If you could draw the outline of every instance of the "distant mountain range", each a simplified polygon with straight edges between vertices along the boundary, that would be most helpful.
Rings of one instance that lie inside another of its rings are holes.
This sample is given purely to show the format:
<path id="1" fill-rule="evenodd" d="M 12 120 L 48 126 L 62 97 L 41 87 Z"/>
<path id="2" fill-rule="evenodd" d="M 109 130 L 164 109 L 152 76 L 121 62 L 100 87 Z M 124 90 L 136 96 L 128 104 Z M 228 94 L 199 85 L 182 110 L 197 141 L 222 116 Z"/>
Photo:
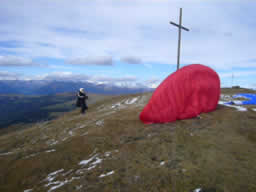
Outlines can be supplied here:
<path id="1" fill-rule="evenodd" d="M 12 94 L 35 95 L 52 95 L 60 93 L 73 92 L 75 92 L 79 90 L 79 88 L 83 87 L 86 91 L 87 92 L 101 94 L 126 94 L 139 93 L 153 91 L 153 89 L 146 87 L 137 87 L 133 88 L 127 87 L 122 87 L 114 85 L 104 84 L 96 84 L 89 82 L 82 82 L 76 81 L 78 82 L 70 81 L 59 81 L 37 80 L 33 80 L 29 81 L 21 80 L 3 80 L 1 81 L 0 82 L 0 94 Z"/>

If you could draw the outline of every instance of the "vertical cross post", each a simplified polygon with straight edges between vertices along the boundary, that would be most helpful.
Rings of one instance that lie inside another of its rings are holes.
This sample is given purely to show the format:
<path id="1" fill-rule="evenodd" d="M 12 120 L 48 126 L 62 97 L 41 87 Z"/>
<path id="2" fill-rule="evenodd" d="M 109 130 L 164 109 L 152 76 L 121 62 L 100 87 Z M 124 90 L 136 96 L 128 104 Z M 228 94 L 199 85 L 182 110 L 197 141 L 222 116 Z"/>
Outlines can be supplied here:
<path id="1" fill-rule="evenodd" d="M 232 83 L 231 87 L 232 89 L 233 85 L 234 76 L 232 72 Z"/>
<path id="2" fill-rule="evenodd" d="M 179 27 L 179 31 L 178 42 L 178 49 L 177 64 L 177 71 L 179 69 L 180 63 L 180 55 L 181 41 L 181 27 Z M 180 8 L 180 13 L 179 22 L 179 26 L 183 25 L 182 24 L 182 8 Z"/>
<path id="3" fill-rule="evenodd" d="M 190 30 L 182 26 L 182 8 L 180 8 L 180 11 L 179 24 L 173 23 L 175 22 L 171 22 L 169 23 L 179 28 L 178 39 L 178 48 L 177 63 L 177 70 L 179 69 L 180 65 L 180 57 L 181 41 L 181 29 L 186 30 L 184 31 L 188 31 Z"/>

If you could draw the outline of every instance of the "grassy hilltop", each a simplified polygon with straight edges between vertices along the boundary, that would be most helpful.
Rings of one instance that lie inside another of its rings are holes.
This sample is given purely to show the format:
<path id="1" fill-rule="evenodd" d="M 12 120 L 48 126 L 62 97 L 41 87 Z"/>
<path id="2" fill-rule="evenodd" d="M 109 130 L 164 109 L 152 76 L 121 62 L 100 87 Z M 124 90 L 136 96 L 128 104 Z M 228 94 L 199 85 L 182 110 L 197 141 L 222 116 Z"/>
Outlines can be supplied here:
<path id="1" fill-rule="evenodd" d="M 217 191 L 224 192 L 256 191 L 256 113 L 253 106 L 246 106 L 247 111 L 238 111 L 237 109 L 219 105 L 216 111 L 201 115 L 197 118 L 165 124 L 144 125 L 138 118 L 139 114 L 152 94 L 137 94 L 131 95 L 110 97 L 90 105 L 87 115 L 80 115 L 78 110 L 66 113 L 57 119 L 47 122 L 34 124 L 24 130 L 14 132 L 0 136 L 0 191 L 46 191 L 50 192 L 91 191 L 143 191 L 189 192 L 200 188 L 208 192 Z M 222 93 L 226 98 L 231 94 L 248 91 L 240 89 L 232 90 L 223 88 Z"/>

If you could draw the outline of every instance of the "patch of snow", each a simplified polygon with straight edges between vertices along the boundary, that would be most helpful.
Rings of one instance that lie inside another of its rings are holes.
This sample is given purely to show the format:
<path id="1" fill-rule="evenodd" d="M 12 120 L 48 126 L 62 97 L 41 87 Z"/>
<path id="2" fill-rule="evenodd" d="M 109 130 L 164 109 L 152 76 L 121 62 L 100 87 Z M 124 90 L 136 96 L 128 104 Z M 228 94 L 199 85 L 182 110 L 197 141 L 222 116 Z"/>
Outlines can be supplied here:
<path id="1" fill-rule="evenodd" d="M 88 160 L 84 160 L 79 163 L 79 165 L 86 165 L 92 161 L 97 155 L 98 154 L 95 155 L 89 159 Z"/>
<path id="2" fill-rule="evenodd" d="M 163 166 L 165 163 L 165 161 L 163 161 L 159 163 L 161 164 L 159 165 Z"/>
<path id="3" fill-rule="evenodd" d="M 46 179 L 44 180 L 47 180 L 49 182 L 53 181 L 56 177 L 58 173 L 65 171 L 63 170 L 65 169 L 62 169 L 58 170 L 49 174 L 48 175 Z"/>
<path id="4" fill-rule="evenodd" d="M 81 161 L 77 164 L 80 165 L 84 166 L 83 167 L 83 168 L 76 171 L 76 174 L 83 174 L 85 170 L 89 171 L 95 168 L 97 168 L 95 167 L 103 161 L 103 159 L 102 159 L 98 157 L 97 158 L 98 154 L 96 154 L 90 158 L 86 160 Z M 111 152 L 105 152 L 104 155 L 104 157 L 109 157 L 111 154 Z M 94 154 L 97 150 L 97 148 L 96 148 L 92 154 Z M 88 166 L 88 168 L 84 168 L 87 164 Z"/>
<path id="5" fill-rule="evenodd" d="M 53 149 L 51 150 L 44 151 L 47 153 L 54 152 L 57 150 Z"/>
<path id="6" fill-rule="evenodd" d="M 200 192 L 201 190 L 201 188 L 198 188 L 193 191 L 194 192 Z"/>
<path id="7" fill-rule="evenodd" d="M 53 191 L 61 187 L 66 184 L 71 182 L 76 179 L 80 179 L 80 177 L 73 177 L 69 180 L 66 179 L 65 181 L 61 181 L 51 182 L 44 186 L 47 187 L 51 185 L 56 185 L 52 187 L 47 191 L 49 192 Z"/>
<path id="8" fill-rule="evenodd" d="M 83 174 L 85 170 L 88 170 L 86 169 L 78 169 L 75 173 L 78 175 L 82 175 Z"/>
<path id="9" fill-rule="evenodd" d="M 231 95 L 223 94 L 221 94 L 220 97 L 221 99 L 226 100 L 231 100 Z"/>
<path id="10" fill-rule="evenodd" d="M 90 170 L 95 168 L 97 164 L 99 164 L 104 160 L 97 157 L 97 154 L 95 155 L 89 159 L 88 160 L 84 160 L 79 163 L 79 165 L 83 165 L 84 166 L 88 164 L 90 164 L 90 167 L 85 170 Z"/>
<path id="11" fill-rule="evenodd" d="M 64 171 L 64 169 L 59 169 L 61 170 L 58 170 L 47 175 L 49 176 L 53 176 L 58 174 L 59 173 Z"/>
<path id="12" fill-rule="evenodd" d="M 61 187 L 67 183 L 68 183 L 68 180 L 66 180 L 62 182 L 58 181 L 53 183 L 58 185 L 56 185 L 54 186 L 49 189 L 48 192 L 50 192 L 56 190 L 56 189 Z"/>
<path id="13" fill-rule="evenodd" d="M 69 135 L 72 136 L 73 135 L 73 131 L 71 131 L 73 130 L 69 131 Z"/>
<path id="14" fill-rule="evenodd" d="M 144 95 L 141 97 L 140 98 L 138 102 L 139 105 L 144 106 L 146 103 L 148 99 L 148 97 Z"/>
<path id="15" fill-rule="evenodd" d="M 25 159 L 27 159 L 35 156 L 39 154 L 40 153 L 36 153 L 29 155 L 24 158 Z"/>
<path id="16" fill-rule="evenodd" d="M 45 184 L 45 187 L 47 187 L 51 185 L 56 185 L 52 187 L 47 191 L 50 192 L 58 188 L 59 188 L 67 183 L 71 182 L 76 179 L 80 179 L 80 177 L 73 177 L 69 180 L 66 179 L 65 181 L 56 181 L 52 182 L 56 177 L 58 173 L 63 172 L 64 169 L 63 169 L 56 171 L 52 173 L 50 173 L 46 179 L 48 182 L 49 183 Z M 67 174 L 68 172 L 71 173 L 69 172 L 73 170 L 71 170 L 69 171 L 65 174 Z"/>
<path id="17" fill-rule="evenodd" d="M 86 132 L 81 135 L 82 136 L 88 135 L 88 132 Z"/>
<path id="18" fill-rule="evenodd" d="M 54 182 L 50 182 L 46 184 L 45 183 L 45 187 L 47 187 L 51 185 L 57 185 L 61 182 L 60 181 L 56 181 Z"/>
<path id="19" fill-rule="evenodd" d="M 59 141 L 55 141 L 50 145 L 56 145 L 58 142 Z"/>
<path id="20" fill-rule="evenodd" d="M 223 105 L 226 103 L 223 101 L 219 101 L 218 104 Z"/>
<path id="21" fill-rule="evenodd" d="M 110 172 L 109 172 L 105 174 L 102 174 L 98 177 L 100 178 L 111 175 L 115 173 L 116 172 L 112 171 Z"/>
<path id="22" fill-rule="evenodd" d="M 231 105 L 227 104 L 226 105 L 224 101 L 219 101 L 218 104 L 223 105 L 229 107 L 235 108 L 239 111 L 247 111 L 247 108 L 239 106 Z"/>
<path id="23" fill-rule="evenodd" d="M 232 96 L 234 98 L 240 98 L 245 99 L 249 99 L 251 98 L 244 96 L 246 95 L 238 95 L 240 94 Z"/>
<path id="24" fill-rule="evenodd" d="M 237 105 L 242 105 L 244 103 L 242 101 L 238 100 L 233 100 L 232 102 Z"/>
<path id="25" fill-rule="evenodd" d="M 0 156 L 4 156 L 9 155 L 15 153 L 13 152 L 7 152 L 5 153 L 1 153 Z"/>
<path id="26" fill-rule="evenodd" d="M 66 172 L 67 173 L 62 173 L 62 176 L 65 176 L 69 174 L 74 170 L 72 169 Z"/>
<path id="27" fill-rule="evenodd" d="M 55 145 L 59 142 L 53 139 L 52 139 L 48 141 L 47 140 L 47 144 L 51 146 L 51 145 Z"/>
<path id="28" fill-rule="evenodd" d="M 101 159 L 97 157 L 96 156 L 96 161 L 92 163 L 92 165 L 96 165 L 102 162 L 103 159 Z"/>
<path id="29" fill-rule="evenodd" d="M 113 104 L 111 107 L 111 109 L 116 108 L 121 106 L 121 105 L 120 101 L 119 103 Z"/>
<path id="30" fill-rule="evenodd" d="M 104 156 L 107 157 L 109 157 L 111 154 L 111 152 L 105 152 Z"/>
<path id="31" fill-rule="evenodd" d="M 237 109 L 239 111 L 247 111 L 247 108 L 239 106 L 231 106 Z"/>
<path id="32" fill-rule="evenodd" d="M 127 105 L 135 103 L 138 99 L 138 97 L 134 97 L 136 98 L 129 99 L 125 101 L 125 104 L 129 104 Z"/>
<path id="33" fill-rule="evenodd" d="M 70 137 L 66 137 L 61 140 L 64 141 L 68 139 Z"/>
<path id="34" fill-rule="evenodd" d="M 89 170 L 94 169 L 96 166 L 97 165 L 94 165 L 92 166 L 86 169 Z"/>
<path id="35" fill-rule="evenodd" d="M 256 111 L 256 108 L 252 108 L 253 111 Z"/>
<path id="36" fill-rule="evenodd" d="M 98 126 L 102 126 L 104 124 L 104 120 L 100 120 L 96 122 L 97 127 Z"/>
<path id="37" fill-rule="evenodd" d="M 34 190 L 32 189 L 26 189 L 28 190 L 24 190 L 24 192 L 32 192 Z"/>
<path id="38" fill-rule="evenodd" d="M 78 128 L 80 129 L 85 127 L 87 125 L 82 125 Z"/>

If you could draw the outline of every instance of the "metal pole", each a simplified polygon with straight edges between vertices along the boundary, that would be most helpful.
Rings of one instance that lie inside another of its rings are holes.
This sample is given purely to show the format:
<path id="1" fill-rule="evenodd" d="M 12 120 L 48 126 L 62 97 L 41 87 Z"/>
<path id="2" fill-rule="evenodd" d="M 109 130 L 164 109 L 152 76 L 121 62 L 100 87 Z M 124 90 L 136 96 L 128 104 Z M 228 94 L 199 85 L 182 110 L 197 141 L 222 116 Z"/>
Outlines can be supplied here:
<path id="1" fill-rule="evenodd" d="M 232 72 L 232 82 L 231 89 L 233 86 L 233 82 L 234 76 Z"/>
<path id="2" fill-rule="evenodd" d="M 177 65 L 177 71 L 179 69 L 180 63 L 180 55 L 181 41 L 181 33 L 182 19 L 182 8 L 180 8 L 180 12 L 179 25 L 179 30 L 178 45 L 178 50 Z"/>

